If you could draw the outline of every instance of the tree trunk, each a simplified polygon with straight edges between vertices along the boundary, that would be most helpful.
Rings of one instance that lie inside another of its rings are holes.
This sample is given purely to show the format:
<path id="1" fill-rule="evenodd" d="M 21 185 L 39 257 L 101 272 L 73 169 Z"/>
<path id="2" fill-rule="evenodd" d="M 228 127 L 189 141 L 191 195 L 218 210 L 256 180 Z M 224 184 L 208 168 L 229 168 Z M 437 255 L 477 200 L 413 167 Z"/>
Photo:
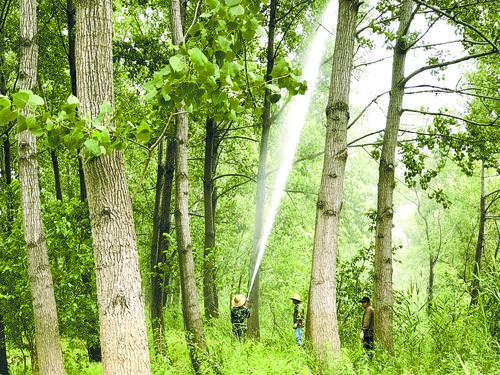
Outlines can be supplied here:
<path id="1" fill-rule="evenodd" d="M 62 196 L 61 181 L 60 176 L 59 163 L 56 151 L 51 149 L 50 154 L 51 158 L 55 184 L 56 199 L 60 201 L 62 201 Z"/>
<path id="2" fill-rule="evenodd" d="M 184 324 L 193 367 L 196 373 L 200 372 L 203 357 L 208 350 L 204 335 L 204 329 L 199 308 L 193 255 L 189 222 L 188 197 L 188 115 L 180 107 L 180 113 L 176 115 L 176 168 L 175 172 L 176 194 L 176 207 L 175 211 L 176 233 L 179 262 L 180 279 Z M 184 40 L 180 0 L 172 0 L 170 18 L 171 16 L 172 35 L 173 43 L 177 45 L 182 44 Z"/>
<path id="3" fill-rule="evenodd" d="M 257 175 L 256 207 L 254 225 L 253 252 L 249 272 L 249 288 L 256 263 L 262 231 L 265 209 L 265 182 L 269 137 L 271 122 L 271 100 L 270 102 L 271 91 L 266 87 L 264 95 L 264 104 L 262 119 L 262 128 L 259 155 L 259 163 Z M 248 320 L 248 338 L 260 339 L 259 297 L 260 291 L 260 272 L 257 272 L 255 280 L 252 289 L 248 291 L 249 295 L 249 301 L 251 305 L 251 314 Z M 271 83 L 272 79 L 271 75 L 274 65 L 275 55 L 275 50 L 274 46 L 275 40 L 276 18 L 278 4 L 278 0 L 271 0 L 269 18 L 266 62 L 266 70 L 265 81 Z"/>
<path id="4" fill-rule="evenodd" d="M 77 96 L 77 85 L 76 68 L 75 45 L 76 41 L 75 36 L 75 7 L 72 0 L 67 0 L 66 5 L 67 24 L 68 32 L 68 60 L 70 72 L 71 87 L 72 95 Z M 82 162 L 81 157 L 78 152 L 77 156 L 78 160 L 79 188 L 80 192 L 80 200 L 84 202 L 87 198 L 87 195 L 84 176 L 83 166 Z"/>
<path id="5" fill-rule="evenodd" d="M 122 152 L 114 150 L 110 154 L 91 159 L 83 164 L 88 198 L 94 252 L 103 368 L 105 374 L 137 375 L 150 373 L 150 366 L 142 292 L 132 208 L 125 172 Z M 104 102 L 113 103 L 112 24 L 112 7 L 111 0 L 96 0 L 77 3 L 76 20 L 76 45 L 77 91 L 81 103 L 80 112 L 82 116 L 90 115 L 94 119 L 98 114 L 100 105 Z"/>
<path id="6" fill-rule="evenodd" d="M 161 292 L 161 307 L 164 308 L 167 302 L 167 295 L 172 273 L 173 260 L 171 256 L 167 257 L 167 252 L 169 251 L 170 243 L 169 235 L 170 235 L 172 223 L 171 220 L 172 193 L 173 189 L 173 183 L 175 168 L 175 155 L 176 143 L 174 139 L 169 139 L 167 144 L 166 165 L 164 176 L 163 188 L 161 200 L 159 231 L 159 261 L 164 265 L 161 274 L 162 279 Z"/>
<path id="7" fill-rule="evenodd" d="M 343 185 L 347 155 L 347 127 L 349 119 L 349 102 L 350 82 L 353 62 L 357 16 L 360 3 L 356 0 L 340 0 L 331 78 L 329 99 L 326 109 L 326 131 L 324 162 L 321 183 L 317 202 L 315 234 L 307 320 L 307 336 L 311 341 L 313 348 L 324 360 L 328 354 L 337 354 L 340 350 L 340 342 L 336 311 L 336 256 L 338 248 L 339 221 L 342 202 Z"/>
<path id="8" fill-rule="evenodd" d="M 155 346 L 157 353 L 164 354 L 164 328 L 162 302 L 162 288 L 164 263 L 160 262 L 161 250 L 159 247 L 160 236 L 162 236 L 159 228 L 162 191 L 165 169 L 165 165 L 163 155 L 163 142 L 160 142 L 158 149 L 157 176 L 155 202 L 153 216 L 153 224 L 152 243 L 150 263 L 151 281 L 151 297 L 150 312 L 153 335 Z"/>
<path id="9" fill-rule="evenodd" d="M 23 217 L 24 238 L 26 243 L 27 251 L 28 268 L 33 304 L 36 348 L 38 355 L 39 368 L 42 375 L 50 375 L 65 374 L 59 332 L 59 328 L 54 290 L 41 214 L 41 207 L 38 174 L 36 139 L 27 129 L 17 135 L 19 159 L 19 176 Z M 37 0 L 20 0 L 20 59 L 18 88 L 33 90 L 36 85 L 38 59 L 37 32 Z"/>
<path id="10" fill-rule="evenodd" d="M 217 132 L 215 120 L 209 118 L 206 122 L 205 155 L 204 164 L 204 223 L 205 227 L 204 242 L 204 259 L 203 282 L 204 299 L 205 315 L 208 320 L 218 316 L 218 298 L 215 277 L 215 261 L 213 252 L 215 248 L 215 212 L 216 190 L 214 180 L 217 164 Z"/>
<path id="11" fill-rule="evenodd" d="M 392 258 L 393 195 L 395 184 L 395 157 L 397 145 L 397 138 L 400 122 L 402 105 L 404 93 L 404 71 L 407 52 L 406 39 L 409 33 L 409 28 L 412 18 L 413 1 L 409 0 L 403 0 L 401 9 L 398 33 L 398 39 L 394 48 L 391 91 L 379 169 L 376 233 L 375 244 L 374 279 L 375 322 L 375 337 L 380 346 L 390 351 L 393 349 L 393 331 Z"/>
<path id="12" fill-rule="evenodd" d="M 9 371 L 7 357 L 6 343 L 5 334 L 5 330 L 3 317 L 4 316 L 0 315 L 0 375 L 9 375 Z"/>
<path id="13" fill-rule="evenodd" d="M 473 272 L 473 276 L 471 290 L 471 306 L 478 304 L 478 300 L 480 285 L 479 279 L 480 273 L 480 268 L 484 247 L 484 238 L 486 218 L 486 200 L 485 177 L 485 171 L 483 163 L 481 166 L 481 186 L 480 209 L 480 214 L 478 234 L 478 238 L 476 246 L 475 260 L 474 265 Z"/>

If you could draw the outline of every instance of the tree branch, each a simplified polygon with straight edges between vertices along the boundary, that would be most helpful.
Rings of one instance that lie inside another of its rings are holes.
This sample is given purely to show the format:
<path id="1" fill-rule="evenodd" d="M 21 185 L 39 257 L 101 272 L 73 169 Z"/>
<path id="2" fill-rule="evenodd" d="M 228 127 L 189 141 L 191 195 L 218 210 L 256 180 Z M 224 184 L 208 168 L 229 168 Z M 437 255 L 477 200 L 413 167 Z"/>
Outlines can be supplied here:
<path id="1" fill-rule="evenodd" d="M 418 113 L 426 115 L 439 116 L 453 118 L 466 123 L 470 125 L 478 126 L 495 127 L 500 127 L 500 125 L 496 125 L 496 123 L 498 119 L 498 117 L 491 123 L 485 124 L 487 123 L 480 123 L 465 119 L 461 117 L 450 114 L 438 112 L 430 112 L 421 110 L 407 109 L 402 109 L 402 112 L 405 112 Z"/>

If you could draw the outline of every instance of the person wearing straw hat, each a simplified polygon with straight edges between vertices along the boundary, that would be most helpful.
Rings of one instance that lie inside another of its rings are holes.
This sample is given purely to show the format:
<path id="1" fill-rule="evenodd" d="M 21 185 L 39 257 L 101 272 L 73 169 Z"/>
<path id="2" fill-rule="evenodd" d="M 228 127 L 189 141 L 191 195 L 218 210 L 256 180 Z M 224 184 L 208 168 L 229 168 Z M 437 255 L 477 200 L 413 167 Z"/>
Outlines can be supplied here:
<path id="1" fill-rule="evenodd" d="M 246 304 L 247 299 L 245 295 L 239 294 L 233 297 L 231 304 L 231 311 L 230 311 L 233 333 L 239 341 L 243 341 L 245 334 L 247 330 L 247 325 L 246 321 L 250 316 L 250 311 Z"/>
<path id="2" fill-rule="evenodd" d="M 302 301 L 300 295 L 296 292 L 291 298 L 291 299 L 295 306 L 294 308 L 293 321 L 293 326 L 295 333 L 295 337 L 297 344 L 299 347 L 303 346 L 303 341 L 304 315 L 304 306 L 302 305 Z"/>

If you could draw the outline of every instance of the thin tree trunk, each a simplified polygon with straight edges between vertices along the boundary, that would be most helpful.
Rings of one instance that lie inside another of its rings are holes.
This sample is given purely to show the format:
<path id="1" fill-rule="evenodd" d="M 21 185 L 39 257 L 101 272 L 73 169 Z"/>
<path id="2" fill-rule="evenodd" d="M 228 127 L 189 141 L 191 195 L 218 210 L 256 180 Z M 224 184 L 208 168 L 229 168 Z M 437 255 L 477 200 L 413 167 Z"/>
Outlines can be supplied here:
<path id="1" fill-rule="evenodd" d="M 150 374 L 150 363 L 146 331 L 145 317 L 132 208 L 125 171 L 122 152 L 114 150 L 110 154 L 91 159 L 84 164 L 84 170 L 92 231 L 94 253 L 103 365 L 104 374 L 137 375 Z M 78 96 L 81 102 L 80 113 L 84 116 L 89 115 L 94 119 L 98 114 L 100 105 L 104 102 L 114 103 L 113 84 L 112 41 L 112 0 L 96 0 L 89 2 L 77 2 L 76 17 L 76 76 Z"/>
<path id="2" fill-rule="evenodd" d="M 392 237 L 393 215 L 393 193 L 395 185 L 395 157 L 397 145 L 397 136 L 400 124 L 402 104 L 404 93 L 404 71 L 407 52 L 406 39 L 409 33 L 409 29 L 412 18 L 413 0 L 403 0 L 400 12 L 400 22 L 398 32 L 398 37 L 394 50 L 391 91 L 379 169 L 376 233 L 375 244 L 374 279 L 375 322 L 375 337 L 380 346 L 390 351 L 393 349 L 393 307 L 392 284 Z"/>
<path id="3" fill-rule="evenodd" d="M 76 64 L 75 45 L 76 41 L 75 36 L 75 22 L 76 24 L 75 15 L 75 8 L 73 0 L 67 0 L 66 5 L 67 24 L 68 32 L 68 60 L 70 72 L 71 87 L 72 95 L 77 96 L 77 87 Z M 77 152 L 78 162 L 79 185 L 80 195 L 80 200 L 84 202 L 87 198 L 87 195 L 83 167 L 81 156 Z"/>
<path id="4" fill-rule="evenodd" d="M 473 271 L 473 275 L 471 289 L 471 306 L 478 304 L 478 299 L 480 287 L 479 279 L 481 262 L 484 249 L 484 238 L 486 218 L 486 200 L 485 177 L 485 172 L 484 163 L 481 166 L 481 186 L 480 209 L 479 227 L 478 232 L 478 237 L 476 247 L 475 259 Z"/>
<path id="5" fill-rule="evenodd" d="M 256 263 L 259 246 L 259 242 L 261 238 L 264 219 L 265 205 L 265 182 L 269 137 L 271 122 L 271 100 L 270 102 L 271 91 L 266 88 L 264 95 L 264 104 L 262 119 L 262 128 L 259 155 L 259 163 L 257 175 L 256 208 L 255 212 L 253 246 L 253 252 L 249 272 L 249 288 Z M 258 272 L 253 285 L 252 290 L 249 290 L 249 301 L 251 305 L 251 314 L 248 320 L 248 337 L 260 340 L 259 294 L 260 296 L 260 272 Z M 272 79 L 271 74 L 274 66 L 276 18 L 278 5 L 278 0 L 271 0 L 269 18 L 266 62 L 266 70 L 265 81 L 270 83 Z"/>
<path id="6" fill-rule="evenodd" d="M 215 261 L 213 252 L 215 248 L 215 205 L 216 195 L 214 177 L 216 170 L 217 148 L 217 133 L 216 124 L 213 119 L 208 118 L 206 122 L 205 154 L 204 163 L 204 220 L 205 229 L 204 240 L 204 259 L 203 282 L 204 301 L 205 313 L 206 318 L 210 319 L 218 316 L 218 298 L 215 279 Z"/>
<path id="7" fill-rule="evenodd" d="M 153 216 L 153 224 L 152 243 L 150 263 L 151 281 L 151 294 L 150 313 L 154 342 L 157 353 L 164 353 L 164 331 L 162 301 L 162 290 L 163 274 L 162 270 L 165 265 L 159 260 L 161 250 L 159 247 L 160 236 L 162 236 L 159 228 L 162 191 L 165 171 L 165 163 L 163 155 L 163 142 L 161 142 L 158 149 L 157 175 L 155 201 Z"/>
<path id="8" fill-rule="evenodd" d="M 325 141 L 325 151 L 322 178 L 317 202 L 315 236 L 309 297 L 306 333 L 312 344 L 313 348 L 323 359 L 327 359 L 328 354 L 337 354 L 340 350 L 340 342 L 337 319 L 336 298 L 336 256 L 338 248 L 339 221 L 342 202 L 343 185 L 347 155 L 347 127 L 349 119 L 349 102 L 350 82 L 353 62 L 357 16 L 360 3 L 356 0 L 339 0 L 338 19 L 331 77 L 329 100 L 326 109 L 327 129 Z"/>
<path id="9" fill-rule="evenodd" d="M 0 375 L 9 375 L 8 361 L 7 358 L 6 342 L 5 333 L 4 320 L 2 315 L 0 315 Z"/>
<path id="10" fill-rule="evenodd" d="M 159 260 L 164 266 L 162 270 L 161 307 L 164 308 L 167 302 L 168 292 L 168 288 L 170 284 L 173 264 L 172 257 L 167 257 L 170 245 L 170 238 L 169 236 L 172 228 L 171 214 L 173 183 L 175 168 L 175 155 L 176 143 L 174 139 L 169 139 L 167 144 L 166 159 L 166 167 L 164 175 L 163 189 L 161 199 L 160 220 L 159 224 L 160 230 L 159 245 Z"/>
<path id="11" fill-rule="evenodd" d="M 60 339 L 56 304 L 47 248 L 41 214 L 41 207 L 38 174 L 36 139 L 29 131 L 23 131 L 17 135 L 19 159 L 19 175 L 23 221 L 24 237 L 27 249 L 28 268 L 33 304 L 36 348 L 41 375 L 50 375 L 65 374 Z M 38 59 L 37 32 L 37 0 L 20 0 L 20 36 L 21 40 L 18 88 L 33 90 L 36 85 Z"/>
<path id="12" fill-rule="evenodd" d="M 57 200 L 62 201 L 62 196 L 61 181 L 60 176 L 59 163 L 56 151 L 51 149 L 50 153 L 52 164 L 52 165 L 54 176 L 55 187 L 56 197 Z"/>
<path id="13" fill-rule="evenodd" d="M 209 351 L 205 339 L 203 325 L 199 308 L 194 264 L 189 220 L 188 199 L 189 192 L 188 187 L 188 115 L 180 108 L 181 113 L 176 115 L 176 168 L 175 172 L 176 194 L 176 207 L 175 211 L 176 233 L 179 262 L 180 279 L 184 324 L 193 367 L 196 373 L 200 372 L 204 355 Z M 172 0 L 170 13 L 173 43 L 180 46 L 184 41 L 180 0 Z"/>

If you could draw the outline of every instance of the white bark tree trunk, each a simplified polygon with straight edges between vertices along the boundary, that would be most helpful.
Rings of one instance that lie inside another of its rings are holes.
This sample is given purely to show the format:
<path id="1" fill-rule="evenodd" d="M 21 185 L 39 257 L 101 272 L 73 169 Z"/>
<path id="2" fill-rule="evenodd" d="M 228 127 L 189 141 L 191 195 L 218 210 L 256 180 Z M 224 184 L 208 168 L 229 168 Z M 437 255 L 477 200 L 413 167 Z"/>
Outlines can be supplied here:
<path id="1" fill-rule="evenodd" d="M 327 118 L 324 161 L 321 184 L 317 204 L 316 222 L 308 310 L 306 321 L 307 328 L 306 333 L 311 342 L 314 349 L 324 360 L 330 353 L 337 354 L 340 350 L 340 342 L 336 311 L 336 258 L 338 247 L 339 221 L 342 202 L 343 185 L 347 155 L 347 127 L 349 119 L 349 101 L 350 83 L 354 52 L 357 16 L 360 3 L 356 0 L 340 0 L 329 97 L 326 113 Z"/>
<path id="2" fill-rule="evenodd" d="M 38 356 L 40 375 L 54 375 L 65 374 L 59 332 L 58 319 L 53 284 L 41 214 L 41 207 L 38 174 L 36 139 L 29 131 L 23 131 L 17 135 L 19 158 L 19 174 L 23 220 L 24 237 L 27 249 L 28 269 L 32 296 L 34 316 L 36 349 Z M 37 34 L 37 0 L 20 0 L 20 59 L 18 89 L 34 90 L 36 86 L 38 57 Z"/>
<path id="3" fill-rule="evenodd" d="M 133 375 L 150 374 L 150 363 L 147 340 L 144 308 L 136 245 L 136 239 L 131 201 L 121 152 L 113 151 L 111 155 L 100 156 L 84 163 L 84 171 L 87 190 L 94 251 L 103 367 L 105 375 Z M 112 0 L 87 0 L 76 2 L 76 68 L 77 92 L 81 103 L 80 111 L 83 116 L 90 114 L 94 119 L 99 112 L 99 105 L 106 101 L 113 104 L 112 24 Z"/>

